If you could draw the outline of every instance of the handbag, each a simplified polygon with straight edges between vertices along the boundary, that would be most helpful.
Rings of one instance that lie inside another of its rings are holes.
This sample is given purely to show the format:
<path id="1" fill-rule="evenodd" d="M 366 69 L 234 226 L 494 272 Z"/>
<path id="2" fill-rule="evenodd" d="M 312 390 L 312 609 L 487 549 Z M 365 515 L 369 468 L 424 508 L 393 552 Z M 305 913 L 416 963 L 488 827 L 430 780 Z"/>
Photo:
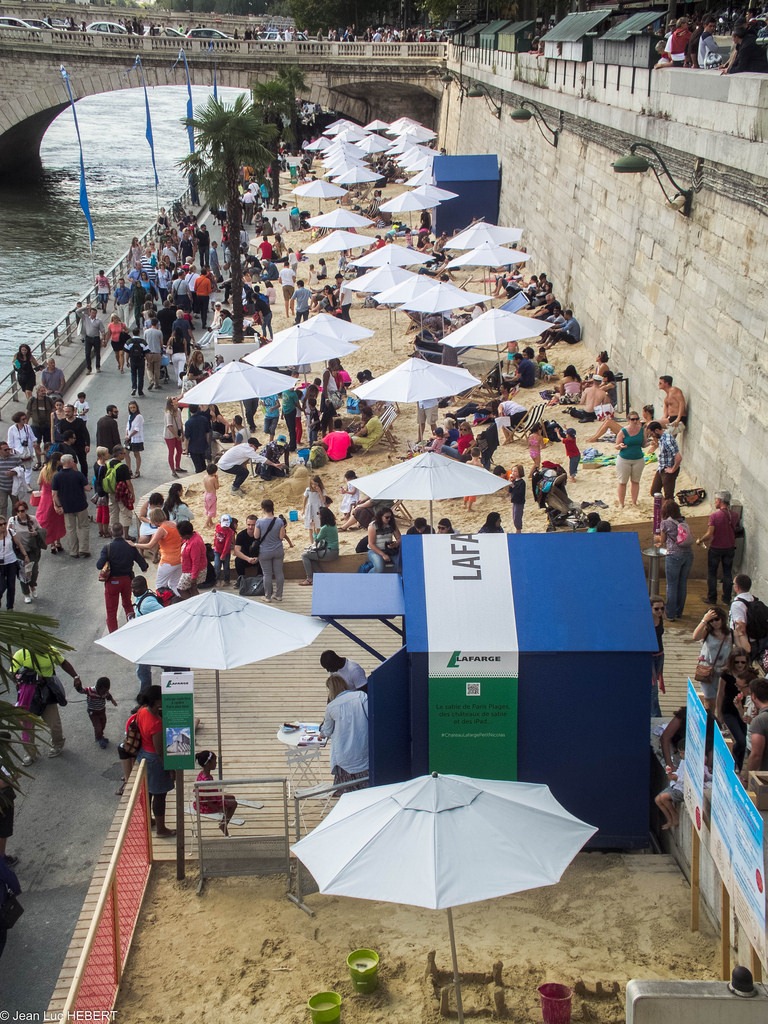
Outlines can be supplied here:
<path id="1" fill-rule="evenodd" d="M 264 537 L 254 538 L 251 544 L 251 552 L 250 557 L 258 558 L 261 544 L 266 538 L 277 520 L 277 517 L 274 517 L 267 528 L 263 536 Z"/>
<path id="2" fill-rule="evenodd" d="M 714 670 L 714 665 L 716 664 L 726 638 L 725 636 L 721 641 L 712 664 L 700 658 L 694 673 L 694 681 L 706 683 L 711 682 Z"/>
<path id="3" fill-rule="evenodd" d="M 133 757 L 139 750 L 141 743 L 141 737 L 135 714 L 127 721 L 125 737 L 121 745 L 125 753 Z"/>
<path id="4" fill-rule="evenodd" d="M 109 562 L 106 562 L 105 564 L 99 572 L 98 577 L 99 582 L 108 582 L 111 576 L 111 572 Z"/>
<path id="5" fill-rule="evenodd" d="M 24 911 L 24 909 L 14 894 L 6 887 L 6 899 L 0 908 L 0 926 L 6 929 L 12 928 L 22 915 Z"/>
<path id="6" fill-rule="evenodd" d="M 241 596 L 249 597 L 264 596 L 265 592 L 263 575 L 251 576 L 246 576 L 239 577 L 239 584 L 238 591 Z"/>
<path id="7" fill-rule="evenodd" d="M 322 559 L 326 557 L 328 549 L 328 545 L 327 541 L 323 539 L 316 542 L 305 550 L 307 554 L 313 553 L 316 554 L 318 559 Z"/>

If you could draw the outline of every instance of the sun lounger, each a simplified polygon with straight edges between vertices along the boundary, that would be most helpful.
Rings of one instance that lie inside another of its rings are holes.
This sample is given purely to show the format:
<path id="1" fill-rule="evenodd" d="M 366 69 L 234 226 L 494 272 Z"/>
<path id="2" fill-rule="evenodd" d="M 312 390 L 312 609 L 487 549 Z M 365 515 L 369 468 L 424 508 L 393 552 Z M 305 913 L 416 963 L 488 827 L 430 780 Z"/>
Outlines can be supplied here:
<path id="1" fill-rule="evenodd" d="M 541 423 L 544 413 L 548 406 L 547 403 L 540 403 L 531 408 L 523 419 L 511 432 L 511 440 L 521 440 L 527 438 L 533 428 Z"/>

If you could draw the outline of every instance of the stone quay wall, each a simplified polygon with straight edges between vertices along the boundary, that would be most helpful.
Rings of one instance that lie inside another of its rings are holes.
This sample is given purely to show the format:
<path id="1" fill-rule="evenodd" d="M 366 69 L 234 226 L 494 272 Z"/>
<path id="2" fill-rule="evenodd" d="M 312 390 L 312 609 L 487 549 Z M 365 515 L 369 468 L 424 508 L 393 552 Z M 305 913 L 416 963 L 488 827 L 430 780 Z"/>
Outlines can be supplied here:
<path id="1" fill-rule="evenodd" d="M 479 59 L 452 47 L 448 66 L 467 83 L 482 81 L 490 96 L 470 98 L 454 83 L 441 98 L 439 140 L 449 153 L 498 153 L 502 171 L 500 223 L 524 227 L 531 272 L 546 271 L 564 305 L 572 306 L 591 350 L 608 349 L 614 365 L 631 378 L 631 401 L 635 409 L 651 401 L 660 410 L 659 374 L 671 374 L 686 394 L 691 414 L 683 448 L 685 466 L 710 496 L 725 487 L 743 507 L 747 538 L 743 570 L 753 576 L 756 591 L 768 600 L 768 359 L 766 347 L 768 248 L 768 81 L 764 75 L 721 76 L 707 72 L 654 72 L 488 52 Z M 617 175 L 611 165 L 636 140 L 658 147 L 678 184 L 687 188 L 697 167 L 701 184 L 688 219 L 667 203 L 653 175 Z M 508 114 L 525 99 L 539 104 L 549 124 L 556 128 L 561 114 L 564 126 L 555 149 L 531 121 L 517 124 Z"/>

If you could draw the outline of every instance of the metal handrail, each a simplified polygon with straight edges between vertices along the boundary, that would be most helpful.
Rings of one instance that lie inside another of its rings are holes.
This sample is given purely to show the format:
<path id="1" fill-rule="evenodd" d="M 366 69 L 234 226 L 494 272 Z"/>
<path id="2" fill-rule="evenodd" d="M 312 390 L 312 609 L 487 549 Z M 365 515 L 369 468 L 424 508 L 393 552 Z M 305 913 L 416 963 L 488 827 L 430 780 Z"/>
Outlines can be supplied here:
<path id="1" fill-rule="evenodd" d="M 35 360 L 41 364 L 53 356 L 59 355 L 63 347 L 69 344 L 78 337 L 78 322 L 75 311 L 71 308 L 38 342 L 30 346 Z M 20 390 L 16 377 L 16 371 L 12 370 L 0 377 L 0 420 L 4 408 L 11 402 L 20 402 Z M 130 269 L 130 248 L 105 273 L 113 289 L 117 280 Z M 139 238 L 139 243 L 143 246 L 145 242 L 159 235 L 160 231 L 155 221 Z M 85 306 L 96 298 L 95 284 L 88 291 L 80 296 L 78 300 Z M 179 201 L 183 206 L 190 200 L 190 190 L 188 189 L 169 204 L 169 210 Z"/>

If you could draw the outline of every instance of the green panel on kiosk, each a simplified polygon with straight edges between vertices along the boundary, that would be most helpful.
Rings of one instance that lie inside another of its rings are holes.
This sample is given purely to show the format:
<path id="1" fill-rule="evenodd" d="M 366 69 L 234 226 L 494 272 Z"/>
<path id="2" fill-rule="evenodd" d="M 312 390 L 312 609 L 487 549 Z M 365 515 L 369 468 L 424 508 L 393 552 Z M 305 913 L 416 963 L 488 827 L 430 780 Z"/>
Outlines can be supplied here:
<path id="1" fill-rule="evenodd" d="M 164 752 L 163 763 L 166 770 L 187 770 L 195 768 L 194 729 L 194 677 L 192 672 L 164 672 L 161 676 L 162 703 L 163 747 Z"/>
<path id="2" fill-rule="evenodd" d="M 517 781 L 518 705 L 518 678 L 467 676 L 448 678 L 429 677 L 429 771 L 489 779 Z"/>

